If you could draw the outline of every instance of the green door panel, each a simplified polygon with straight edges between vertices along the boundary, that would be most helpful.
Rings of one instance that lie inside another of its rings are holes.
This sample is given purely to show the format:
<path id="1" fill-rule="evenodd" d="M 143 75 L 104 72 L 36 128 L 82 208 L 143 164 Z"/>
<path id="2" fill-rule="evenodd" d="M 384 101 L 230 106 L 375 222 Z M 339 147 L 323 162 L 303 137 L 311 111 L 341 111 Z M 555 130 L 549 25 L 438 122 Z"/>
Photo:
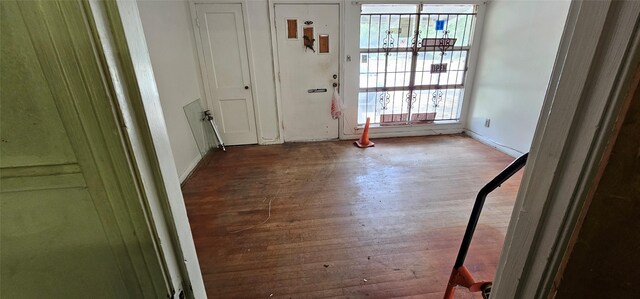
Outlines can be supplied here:
<path id="1" fill-rule="evenodd" d="M 1 83 L 0 88 L 0 134 L 1 140 L 0 153 L 2 157 L 0 161 L 0 167 L 11 167 L 75 163 L 76 159 L 47 82 L 40 66 L 27 29 L 16 2 L 2 1 L 0 12 L 0 42 L 2 45 L 0 55 L 1 59 L 0 68 Z"/>
<path id="2" fill-rule="evenodd" d="M 90 294 L 92 298 L 126 298 L 126 292 L 107 240 L 90 196 L 85 187 L 73 189 L 63 189 L 2 193 L 0 227 L 2 236 L 1 267 L 1 277 L 0 292 L 3 298 L 83 298 Z"/>
<path id="3" fill-rule="evenodd" d="M 170 292 L 169 281 L 141 190 L 129 156 L 113 102 L 98 53 L 99 45 L 95 42 L 87 3 L 80 0 L 42 0 L 18 1 L 0 0 L 0 176 L 0 297 L 6 298 L 166 298 Z"/>

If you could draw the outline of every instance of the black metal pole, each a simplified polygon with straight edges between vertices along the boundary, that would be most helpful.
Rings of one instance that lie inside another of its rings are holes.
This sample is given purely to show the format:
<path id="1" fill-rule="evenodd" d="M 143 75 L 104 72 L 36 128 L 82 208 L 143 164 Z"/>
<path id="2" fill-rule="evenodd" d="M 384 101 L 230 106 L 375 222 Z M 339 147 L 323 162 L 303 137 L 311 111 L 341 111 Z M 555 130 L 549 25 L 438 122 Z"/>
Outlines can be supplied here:
<path id="1" fill-rule="evenodd" d="M 465 233 L 454 265 L 454 269 L 458 269 L 463 265 L 474 233 L 487 195 L 498 187 L 522 168 L 526 163 L 528 157 L 528 153 L 525 154 L 516 159 L 494 178 L 481 189 L 478 194 L 474 205 L 472 211 Z"/>

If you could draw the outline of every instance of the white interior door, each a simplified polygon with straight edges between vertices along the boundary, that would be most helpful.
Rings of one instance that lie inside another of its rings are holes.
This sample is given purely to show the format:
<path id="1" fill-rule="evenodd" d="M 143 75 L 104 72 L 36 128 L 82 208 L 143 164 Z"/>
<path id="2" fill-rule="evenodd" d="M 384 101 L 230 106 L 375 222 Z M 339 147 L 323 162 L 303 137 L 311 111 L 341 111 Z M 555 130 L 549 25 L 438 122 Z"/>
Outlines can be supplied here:
<path id="1" fill-rule="evenodd" d="M 200 34 L 203 55 L 210 98 L 210 106 L 217 124 L 221 132 L 221 137 L 226 145 L 252 144 L 257 143 L 257 135 L 253 101 L 250 83 L 250 76 L 243 15 L 241 4 L 196 4 L 198 30 Z"/>
<path id="2" fill-rule="evenodd" d="M 333 83 L 338 83 L 339 69 L 339 6 L 331 4 L 288 4 L 275 6 L 275 17 L 277 36 L 277 42 L 282 111 L 283 115 L 283 134 L 285 141 L 304 141 L 333 139 L 338 138 L 338 120 L 333 119 L 330 114 Z M 313 50 L 304 46 L 305 34 L 313 38 Z"/>

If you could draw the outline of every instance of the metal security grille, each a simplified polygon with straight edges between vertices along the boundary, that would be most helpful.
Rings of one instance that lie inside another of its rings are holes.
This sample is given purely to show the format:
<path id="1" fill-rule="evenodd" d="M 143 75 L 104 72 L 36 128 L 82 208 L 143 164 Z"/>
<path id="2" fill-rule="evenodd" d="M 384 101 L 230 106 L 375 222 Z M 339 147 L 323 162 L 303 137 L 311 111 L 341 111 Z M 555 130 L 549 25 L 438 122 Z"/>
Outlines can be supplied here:
<path id="1" fill-rule="evenodd" d="M 476 5 L 416 5 L 410 6 L 415 12 L 384 13 L 376 11 L 375 7 L 367 10 L 364 4 L 360 22 L 360 70 L 358 123 L 363 124 L 369 116 L 372 123 L 383 125 L 403 125 L 415 123 L 428 123 L 445 120 L 459 120 L 461 114 L 465 80 L 468 68 L 468 60 L 476 18 Z M 378 5 L 379 10 L 384 10 Z"/>

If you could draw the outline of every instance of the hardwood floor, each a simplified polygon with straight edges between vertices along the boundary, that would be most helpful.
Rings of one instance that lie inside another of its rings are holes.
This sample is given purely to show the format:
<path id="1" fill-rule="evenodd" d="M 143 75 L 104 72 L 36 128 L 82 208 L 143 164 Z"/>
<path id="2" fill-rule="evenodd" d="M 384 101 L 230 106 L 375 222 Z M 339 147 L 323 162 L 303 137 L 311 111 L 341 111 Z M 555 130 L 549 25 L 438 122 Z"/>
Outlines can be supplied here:
<path id="1" fill-rule="evenodd" d="M 393 297 L 442 298 L 445 288 L 476 194 L 481 187 L 514 159 L 463 135 L 375 139 L 376 146 L 368 149 L 358 149 L 349 141 L 285 144 L 281 145 L 228 147 L 227 152 L 217 151 L 209 154 L 184 186 L 183 190 L 197 251 L 209 298 L 309 298 L 330 297 L 353 298 L 388 298 Z M 492 280 L 521 177 L 521 171 L 488 198 L 465 264 L 477 279 Z M 457 298 L 481 298 L 460 289 Z"/>

